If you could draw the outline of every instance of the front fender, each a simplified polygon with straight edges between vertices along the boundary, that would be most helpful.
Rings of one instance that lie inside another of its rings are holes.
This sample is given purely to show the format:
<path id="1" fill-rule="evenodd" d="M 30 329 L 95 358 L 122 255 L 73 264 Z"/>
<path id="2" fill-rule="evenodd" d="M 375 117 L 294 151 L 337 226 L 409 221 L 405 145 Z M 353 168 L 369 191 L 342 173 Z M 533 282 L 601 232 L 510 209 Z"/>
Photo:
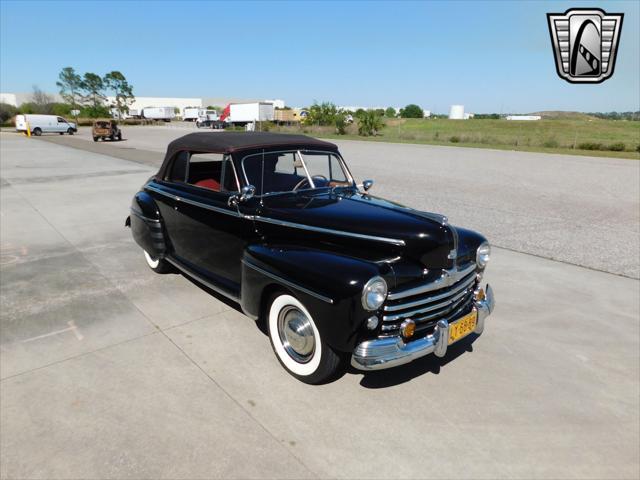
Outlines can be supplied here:
<path id="1" fill-rule="evenodd" d="M 302 301 L 311 314 L 322 337 L 331 347 L 339 351 L 350 352 L 360 338 L 368 333 L 364 327 L 366 320 L 373 313 L 365 311 L 361 304 L 361 294 L 364 284 L 373 277 L 379 275 L 391 282 L 392 272 L 387 264 L 379 265 L 373 262 L 327 250 L 287 245 L 250 245 L 245 250 L 242 262 L 242 280 L 241 303 L 244 312 L 256 318 L 262 314 L 269 296 L 275 289 L 285 289 L 291 292 Z"/>

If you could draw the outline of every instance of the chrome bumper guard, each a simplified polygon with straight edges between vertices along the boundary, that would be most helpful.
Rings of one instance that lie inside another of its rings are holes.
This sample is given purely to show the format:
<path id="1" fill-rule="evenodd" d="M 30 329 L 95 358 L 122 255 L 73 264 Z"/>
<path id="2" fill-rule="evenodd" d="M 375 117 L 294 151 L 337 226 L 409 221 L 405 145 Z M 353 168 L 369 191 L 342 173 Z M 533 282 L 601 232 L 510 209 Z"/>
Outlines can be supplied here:
<path id="1" fill-rule="evenodd" d="M 449 323 L 445 320 L 439 320 L 432 334 L 420 339 L 405 343 L 401 337 L 395 337 L 381 338 L 365 341 L 356 346 L 351 361 L 352 366 L 360 370 L 376 370 L 389 368 L 408 363 L 416 359 L 432 353 L 439 357 L 443 357 L 447 352 L 449 333 Z M 474 301 L 474 308 L 478 313 L 477 322 L 474 333 L 481 334 L 484 328 L 484 321 L 493 311 L 495 302 L 492 288 L 487 284 L 485 291 L 485 298 L 480 301 Z"/>

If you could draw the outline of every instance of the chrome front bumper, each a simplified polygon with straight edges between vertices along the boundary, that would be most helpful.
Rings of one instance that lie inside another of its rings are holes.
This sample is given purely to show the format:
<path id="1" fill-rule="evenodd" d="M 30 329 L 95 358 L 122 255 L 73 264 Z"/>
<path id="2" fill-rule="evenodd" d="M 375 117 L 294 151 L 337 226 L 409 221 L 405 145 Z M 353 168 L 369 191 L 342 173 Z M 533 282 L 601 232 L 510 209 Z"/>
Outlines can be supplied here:
<path id="1" fill-rule="evenodd" d="M 439 357 L 443 357 L 447 352 L 449 333 L 449 323 L 445 320 L 439 320 L 432 334 L 422 338 L 405 343 L 401 337 L 395 337 L 381 338 L 365 341 L 356 346 L 351 361 L 352 366 L 360 370 L 376 370 L 389 368 L 408 363 L 416 359 L 432 353 Z M 485 300 L 474 301 L 474 308 L 478 311 L 477 323 L 474 332 L 478 334 L 482 333 L 486 317 L 490 315 L 494 308 L 494 294 L 488 283 L 485 290 Z"/>

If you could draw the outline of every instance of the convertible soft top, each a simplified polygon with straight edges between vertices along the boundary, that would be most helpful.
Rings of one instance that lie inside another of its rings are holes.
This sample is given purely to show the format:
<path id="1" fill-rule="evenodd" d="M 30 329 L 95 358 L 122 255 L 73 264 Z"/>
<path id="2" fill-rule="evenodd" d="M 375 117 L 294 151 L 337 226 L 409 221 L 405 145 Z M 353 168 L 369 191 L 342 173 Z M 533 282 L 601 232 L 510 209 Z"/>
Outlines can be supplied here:
<path id="1" fill-rule="evenodd" d="M 230 154 L 239 152 L 258 151 L 264 150 L 271 151 L 280 149 L 311 150 L 315 149 L 337 151 L 338 147 L 334 144 L 303 135 L 285 134 L 262 132 L 197 132 L 186 135 L 175 140 L 168 145 L 166 155 L 162 165 L 158 173 L 161 177 L 165 176 L 169 163 L 176 153 L 184 151 L 203 153 L 213 153 Z"/>
<path id="2" fill-rule="evenodd" d="M 231 153 L 248 150 L 270 149 L 277 147 L 308 149 L 323 149 L 337 150 L 337 145 L 303 135 L 285 134 L 262 132 L 198 132 L 185 135 L 175 140 L 169 144 L 167 151 L 167 157 L 172 157 L 177 151 L 197 151 L 203 153 Z"/>

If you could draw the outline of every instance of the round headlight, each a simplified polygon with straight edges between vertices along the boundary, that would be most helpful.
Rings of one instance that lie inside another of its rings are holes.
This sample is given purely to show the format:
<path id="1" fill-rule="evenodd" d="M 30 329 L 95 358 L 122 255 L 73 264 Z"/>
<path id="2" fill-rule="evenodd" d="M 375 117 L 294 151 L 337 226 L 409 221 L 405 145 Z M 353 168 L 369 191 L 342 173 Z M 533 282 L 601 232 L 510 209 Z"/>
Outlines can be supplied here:
<path id="1" fill-rule="evenodd" d="M 476 263 L 480 268 L 484 268 L 490 260 L 491 249 L 489 243 L 485 242 L 478 247 L 476 255 Z"/>
<path id="2" fill-rule="evenodd" d="M 365 284 L 362 294 L 362 304 L 365 309 L 371 311 L 379 309 L 385 301 L 387 293 L 387 285 L 384 279 L 380 277 L 374 277 Z"/>

